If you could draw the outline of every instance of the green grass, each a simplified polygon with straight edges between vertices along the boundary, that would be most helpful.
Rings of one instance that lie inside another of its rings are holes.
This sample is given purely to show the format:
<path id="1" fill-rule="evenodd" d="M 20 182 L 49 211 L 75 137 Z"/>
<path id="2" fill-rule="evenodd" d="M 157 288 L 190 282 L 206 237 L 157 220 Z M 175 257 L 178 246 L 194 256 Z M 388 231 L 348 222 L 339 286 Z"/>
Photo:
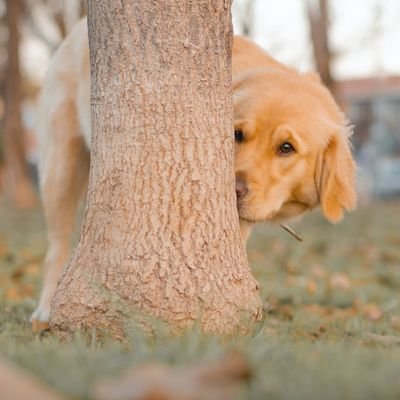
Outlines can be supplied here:
<path id="1" fill-rule="evenodd" d="M 61 343 L 50 334 L 35 335 L 31 333 L 28 318 L 34 307 L 40 283 L 41 265 L 46 245 L 43 219 L 40 211 L 15 213 L 0 204 L 0 355 L 29 370 L 58 390 L 75 398 L 88 398 L 92 383 L 103 376 L 111 376 L 142 361 L 157 360 L 172 364 L 185 364 L 207 359 L 216 359 L 231 349 L 240 350 L 248 359 L 253 369 L 253 377 L 240 394 L 242 399 L 400 399 L 400 343 L 400 239 L 399 228 L 400 202 L 388 202 L 362 207 L 336 227 L 327 223 L 316 213 L 308 216 L 295 226 L 305 240 L 300 244 L 278 227 L 262 226 L 257 228 L 248 246 L 249 258 L 255 276 L 260 283 L 262 299 L 268 307 L 268 316 L 255 338 L 240 338 L 228 344 L 219 343 L 217 339 L 203 337 L 198 331 L 191 332 L 180 338 L 148 341 L 135 331 L 131 333 L 127 344 L 121 345 L 108 341 L 101 343 L 78 335 L 71 342 Z"/>

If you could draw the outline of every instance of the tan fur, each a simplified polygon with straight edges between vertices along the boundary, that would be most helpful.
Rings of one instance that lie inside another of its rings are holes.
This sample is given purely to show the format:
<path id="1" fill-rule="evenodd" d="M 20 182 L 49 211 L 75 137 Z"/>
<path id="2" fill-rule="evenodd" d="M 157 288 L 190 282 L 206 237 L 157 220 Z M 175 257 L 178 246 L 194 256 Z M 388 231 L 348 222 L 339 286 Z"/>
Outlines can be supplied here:
<path id="1" fill-rule="evenodd" d="M 235 37 L 233 49 L 234 115 L 235 129 L 241 129 L 245 135 L 245 141 L 236 145 L 235 162 L 237 178 L 246 185 L 247 194 L 237 199 L 243 239 L 247 240 L 254 222 L 270 220 L 277 221 L 297 216 L 318 205 L 321 199 L 323 211 L 329 220 L 336 221 L 340 219 L 344 209 L 352 209 L 355 204 L 354 179 L 354 165 L 348 145 L 348 132 L 344 118 L 328 91 L 312 75 L 303 75 L 275 61 L 256 45 L 243 38 Z M 40 152 L 39 174 L 43 202 L 48 229 L 49 248 L 45 262 L 46 270 L 40 304 L 32 316 L 32 320 L 47 321 L 49 317 L 50 303 L 62 269 L 69 257 L 69 243 L 80 198 L 85 194 L 89 168 L 90 130 L 90 84 L 89 57 L 86 19 L 83 19 L 65 40 L 56 53 L 51 63 L 42 91 L 38 108 L 38 128 Z M 277 155 L 277 149 L 282 142 L 290 139 L 297 153 L 284 157 Z"/>
<path id="2" fill-rule="evenodd" d="M 302 74 L 275 61 L 258 46 L 244 38 L 235 38 L 233 49 L 233 76 L 235 129 L 243 131 L 245 139 L 236 145 L 235 166 L 237 176 L 247 184 L 247 195 L 238 199 L 238 209 L 240 218 L 249 222 L 272 221 L 279 222 L 299 215 L 321 204 L 324 214 L 330 221 L 335 222 L 341 219 L 345 209 L 350 210 L 355 207 L 356 198 L 354 178 L 355 164 L 352 158 L 348 142 L 349 132 L 345 119 L 329 92 L 313 74 Z M 285 142 L 290 142 L 296 150 L 293 154 L 283 156 L 278 154 L 279 146 Z"/>

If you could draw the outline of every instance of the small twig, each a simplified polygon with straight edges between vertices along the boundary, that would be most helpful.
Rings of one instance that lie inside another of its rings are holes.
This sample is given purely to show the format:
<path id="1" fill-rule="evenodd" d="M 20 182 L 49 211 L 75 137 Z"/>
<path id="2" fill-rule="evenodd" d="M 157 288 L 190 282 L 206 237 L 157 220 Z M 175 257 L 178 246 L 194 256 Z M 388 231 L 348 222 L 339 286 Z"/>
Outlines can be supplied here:
<path id="1" fill-rule="evenodd" d="M 298 240 L 298 241 L 302 242 L 303 240 L 303 238 L 295 232 L 292 228 L 285 224 L 283 224 L 279 225 L 286 231 Z"/>

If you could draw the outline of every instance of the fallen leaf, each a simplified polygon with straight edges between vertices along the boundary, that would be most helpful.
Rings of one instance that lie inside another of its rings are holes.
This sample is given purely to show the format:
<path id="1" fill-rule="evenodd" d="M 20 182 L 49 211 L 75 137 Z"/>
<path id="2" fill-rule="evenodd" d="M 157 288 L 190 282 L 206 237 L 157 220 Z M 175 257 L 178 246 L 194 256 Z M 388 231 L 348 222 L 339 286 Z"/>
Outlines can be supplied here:
<path id="1" fill-rule="evenodd" d="M 322 306 L 318 304 L 312 304 L 304 306 L 304 308 L 308 313 L 312 313 L 317 314 L 326 318 L 330 320 L 352 318 L 357 314 L 357 309 L 353 307 L 342 308 Z"/>
<path id="2" fill-rule="evenodd" d="M 375 304 L 369 304 L 365 306 L 363 310 L 363 315 L 368 319 L 372 321 L 376 321 L 382 318 L 384 314 L 383 310 L 378 306 Z"/>
<path id="3" fill-rule="evenodd" d="M 317 291 L 317 285 L 315 281 L 310 279 L 307 282 L 306 288 L 308 293 L 314 296 Z"/>
<path id="4" fill-rule="evenodd" d="M 32 296 L 34 292 L 34 288 L 32 284 L 23 284 L 25 285 L 17 284 L 19 285 L 14 285 L 8 288 L 5 293 L 5 296 L 7 300 L 15 301 L 19 301 Z"/>
<path id="5" fill-rule="evenodd" d="M 34 319 L 31 322 L 31 327 L 32 333 L 36 334 L 49 330 L 49 323 L 47 322 L 41 321 Z"/>
<path id="6" fill-rule="evenodd" d="M 324 335 L 327 331 L 327 327 L 324 325 L 322 324 L 318 326 L 314 331 L 310 332 L 311 336 L 313 336 L 315 338 L 319 338 Z"/>
<path id="7" fill-rule="evenodd" d="M 269 310 L 269 314 L 275 315 L 283 318 L 286 320 L 292 320 L 293 318 L 293 311 L 291 307 L 287 305 L 285 305 L 277 304 L 272 306 Z"/>
<path id="8" fill-rule="evenodd" d="M 323 279 L 326 277 L 327 273 L 327 272 L 325 268 L 319 265 L 317 265 L 312 268 L 311 273 L 314 277 L 319 279 Z"/>
<path id="9" fill-rule="evenodd" d="M 38 262 L 31 262 L 33 263 L 28 263 L 24 268 L 26 274 L 30 276 L 34 276 L 41 272 L 41 268 Z"/>
<path id="10" fill-rule="evenodd" d="M 351 287 L 351 283 L 350 279 L 347 275 L 342 273 L 337 273 L 339 274 L 334 274 L 330 277 L 329 284 L 332 289 L 334 289 L 349 290 Z"/>
<path id="11" fill-rule="evenodd" d="M 40 268 L 39 263 L 35 262 L 30 262 L 18 267 L 13 271 L 12 277 L 14 280 L 18 280 L 22 278 L 22 277 L 26 275 L 29 276 L 33 276 L 37 275 L 40 271 Z"/>

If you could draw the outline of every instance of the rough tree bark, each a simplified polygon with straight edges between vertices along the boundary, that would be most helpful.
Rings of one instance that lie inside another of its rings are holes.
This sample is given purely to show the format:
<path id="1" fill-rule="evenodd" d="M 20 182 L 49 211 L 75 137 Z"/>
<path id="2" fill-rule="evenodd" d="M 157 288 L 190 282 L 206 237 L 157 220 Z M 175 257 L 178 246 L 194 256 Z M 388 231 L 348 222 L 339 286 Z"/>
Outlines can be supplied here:
<path id="1" fill-rule="evenodd" d="M 102 1 L 93 0 L 88 3 L 92 90 L 91 94 L 93 139 L 88 201 L 81 237 L 70 263 L 65 270 L 53 300 L 50 322 L 51 329 L 63 334 L 85 327 L 107 330 L 115 337 L 122 337 L 127 314 L 137 311 L 135 318 L 146 325 L 139 315 L 149 315 L 168 322 L 171 327 L 178 329 L 189 327 L 198 321 L 205 332 L 231 334 L 237 331 L 248 332 L 252 324 L 262 316 L 257 284 L 251 274 L 240 235 L 236 206 L 233 163 L 234 154 L 231 81 L 231 47 L 232 37 L 230 0 L 190 0 L 149 2 L 145 0 Z"/>
<path id="2" fill-rule="evenodd" d="M 4 164 L 2 182 L 3 190 L 7 196 L 15 206 L 23 208 L 29 208 L 36 204 L 36 196 L 30 179 L 25 157 L 25 148 L 23 130 L 20 107 L 21 97 L 21 82 L 18 50 L 19 48 L 19 40 L 18 23 L 21 13 L 21 9 L 22 5 L 20 0 L 6 0 L 7 14 L 7 24 L 9 34 L 7 48 L 7 55 L 8 59 L 6 68 L 4 89 L 5 105 L 4 127 L 3 138 L 3 150 Z"/>

